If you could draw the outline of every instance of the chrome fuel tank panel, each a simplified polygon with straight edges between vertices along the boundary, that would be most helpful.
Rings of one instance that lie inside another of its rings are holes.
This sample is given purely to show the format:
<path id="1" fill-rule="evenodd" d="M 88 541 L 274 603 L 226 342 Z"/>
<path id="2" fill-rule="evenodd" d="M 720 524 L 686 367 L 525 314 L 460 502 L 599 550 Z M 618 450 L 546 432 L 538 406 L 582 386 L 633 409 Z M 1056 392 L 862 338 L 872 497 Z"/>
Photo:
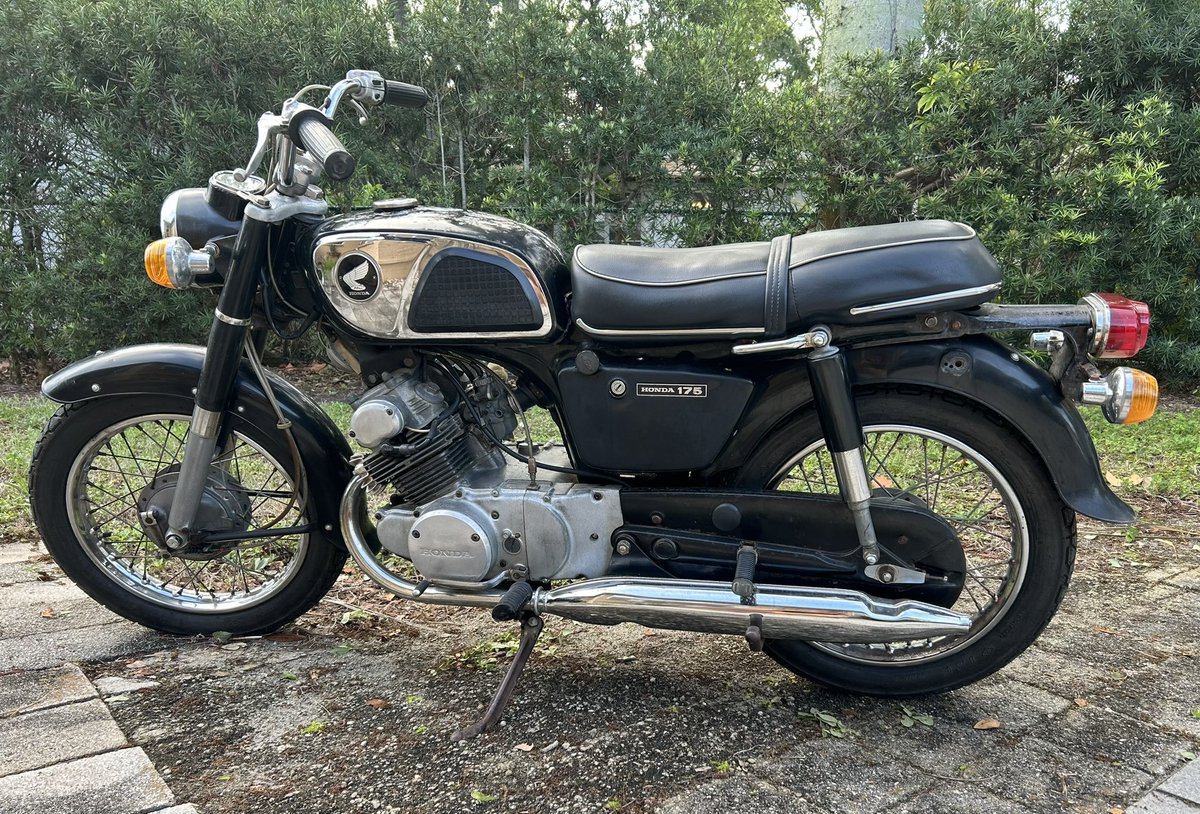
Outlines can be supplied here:
<path id="1" fill-rule="evenodd" d="M 323 294 L 340 316 L 357 330 L 374 338 L 398 340 L 431 339 L 522 339 L 546 337 L 554 326 L 551 305 L 541 278 L 520 255 L 505 249 L 479 242 L 404 231 L 331 232 L 320 237 L 313 246 L 313 263 Z M 528 319 L 517 328 L 472 328 L 472 303 L 485 308 L 488 297 L 471 298 L 470 277 L 464 276 L 462 290 L 454 293 L 464 299 L 462 329 L 416 330 L 412 321 L 413 306 L 426 274 L 443 259 L 464 256 L 509 273 L 528 300 Z"/>

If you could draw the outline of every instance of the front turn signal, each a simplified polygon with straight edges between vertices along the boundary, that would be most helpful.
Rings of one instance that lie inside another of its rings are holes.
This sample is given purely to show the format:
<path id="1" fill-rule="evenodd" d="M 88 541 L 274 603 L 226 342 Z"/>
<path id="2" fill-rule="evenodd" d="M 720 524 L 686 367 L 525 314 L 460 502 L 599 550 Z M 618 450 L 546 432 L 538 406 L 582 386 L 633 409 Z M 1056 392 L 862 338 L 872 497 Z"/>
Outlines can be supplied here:
<path id="1" fill-rule="evenodd" d="M 1102 407 L 1106 419 L 1112 423 L 1123 424 L 1139 423 L 1148 419 L 1155 413 L 1158 399 L 1158 384 L 1154 376 L 1143 371 L 1125 367 L 1115 368 L 1106 378 L 1083 383 L 1079 400 L 1086 404 L 1095 404 Z"/>
<path id="2" fill-rule="evenodd" d="M 190 287 L 197 282 L 197 278 L 213 274 L 214 259 L 209 251 L 195 251 L 183 237 L 167 237 L 153 242 L 147 246 L 144 255 L 145 270 L 150 280 L 163 287 L 178 289 Z"/>

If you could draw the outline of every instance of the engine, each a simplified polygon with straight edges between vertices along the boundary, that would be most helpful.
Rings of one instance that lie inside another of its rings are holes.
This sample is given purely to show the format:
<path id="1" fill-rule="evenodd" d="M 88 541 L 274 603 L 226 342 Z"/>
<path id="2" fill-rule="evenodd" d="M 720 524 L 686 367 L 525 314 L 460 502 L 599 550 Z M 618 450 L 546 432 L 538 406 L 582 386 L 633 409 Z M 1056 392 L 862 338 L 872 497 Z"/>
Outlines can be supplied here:
<path id="1" fill-rule="evenodd" d="M 355 469 L 377 501 L 388 504 L 374 511 L 377 538 L 386 550 L 410 560 L 425 579 L 437 584 L 480 588 L 519 578 L 535 581 L 601 576 L 609 570 L 611 534 L 622 522 L 618 489 L 551 480 L 531 482 L 522 463 L 509 479 L 504 455 L 498 444 L 512 436 L 518 420 L 495 376 L 485 370 L 471 380 L 464 376 L 457 385 L 409 373 L 398 374 L 364 394 L 355 404 L 350 435 L 369 451 Z"/>

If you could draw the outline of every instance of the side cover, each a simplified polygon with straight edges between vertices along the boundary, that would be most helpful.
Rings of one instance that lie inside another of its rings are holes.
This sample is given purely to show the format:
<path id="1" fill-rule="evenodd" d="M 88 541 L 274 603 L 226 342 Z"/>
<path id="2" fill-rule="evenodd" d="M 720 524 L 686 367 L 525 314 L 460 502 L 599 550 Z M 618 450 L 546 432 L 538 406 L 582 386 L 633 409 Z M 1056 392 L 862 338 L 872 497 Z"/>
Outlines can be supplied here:
<path id="1" fill-rule="evenodd" d="M 46 379 L 42 385 L 42 393 L 59 404 L 117 395 L 168 394 L 191 398 L 205 358 L 205 347 L 163 343 L 128 347 L 94 356 L 71 365 Z M 351 453 L 347 442 L 337 427 L 314 401 L 278 376 L 268 373 L 268 379 L 285 417 L 292 422 L 292 430 L 307 472 L 310 499 L 317 510 L 317 522 L 325 527 L 324 537 L 341 545 L 339 514 L 341 496 L 352 475 L 348 461 Z M 277 420 L 268 400 L 248 363 L 244 362 L 235 382 L 233 398 L 228 409 L 241 409 L 245 418 L 262 427 L 273 427 Z"/>

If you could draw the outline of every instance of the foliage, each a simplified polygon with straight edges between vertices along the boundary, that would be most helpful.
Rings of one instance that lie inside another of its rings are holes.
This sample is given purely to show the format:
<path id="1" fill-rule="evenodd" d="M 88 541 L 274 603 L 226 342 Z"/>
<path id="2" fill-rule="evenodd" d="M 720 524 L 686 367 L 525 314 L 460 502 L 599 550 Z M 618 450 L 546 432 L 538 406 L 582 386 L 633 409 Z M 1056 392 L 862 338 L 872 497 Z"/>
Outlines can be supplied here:
<path id="1" fill-rule="evenodd" d="M 392 110 L 338 128 L 362 167 L 353 184 L 331 188 L 338 205 L 362 204 L 384 195 L 415 194 L 428 203 L 487 209 L 535 224 L 565 244 L 602 240 L 687 245 L 768 238 L 782 232 L 926 217 L 948 217 L 974 225 L 1005 270 L 1007 300 L 1072 301 L 1088 290 L 1114 290 L 1150 302 L 1156 320 L 1146 361 L 1174 378 L 1200 378 L 1200 104 L 1200 19 L 1193 0 L 928 0 L 923 38 L 894 53 L 825 61 L 814 75 L 811 43 L 798 39 L 789 21 L 797 9 L 768 0 L 428 0 L 421 4 L 365 4 L 358 0 L 278 4 L 260 0 L 164 0 L 149 9 L 125 0 L 33 0 L 0 8 L 0 103 L 7 112 L 0 138 L 0 354 L 42 367 L 98 349 L 149 339 L 198 340 L 211 310 L 211 294 L 158 291 L 137 272 L 142 246 L 155 234 L 158 202 L 173 188 L 202 184 L 211 171 L 240 165 L 249 151 L 254 119 L 307 81 L 328 81 L 353 65 L 425 85 L 434 99 L 424 115 Z"/>

